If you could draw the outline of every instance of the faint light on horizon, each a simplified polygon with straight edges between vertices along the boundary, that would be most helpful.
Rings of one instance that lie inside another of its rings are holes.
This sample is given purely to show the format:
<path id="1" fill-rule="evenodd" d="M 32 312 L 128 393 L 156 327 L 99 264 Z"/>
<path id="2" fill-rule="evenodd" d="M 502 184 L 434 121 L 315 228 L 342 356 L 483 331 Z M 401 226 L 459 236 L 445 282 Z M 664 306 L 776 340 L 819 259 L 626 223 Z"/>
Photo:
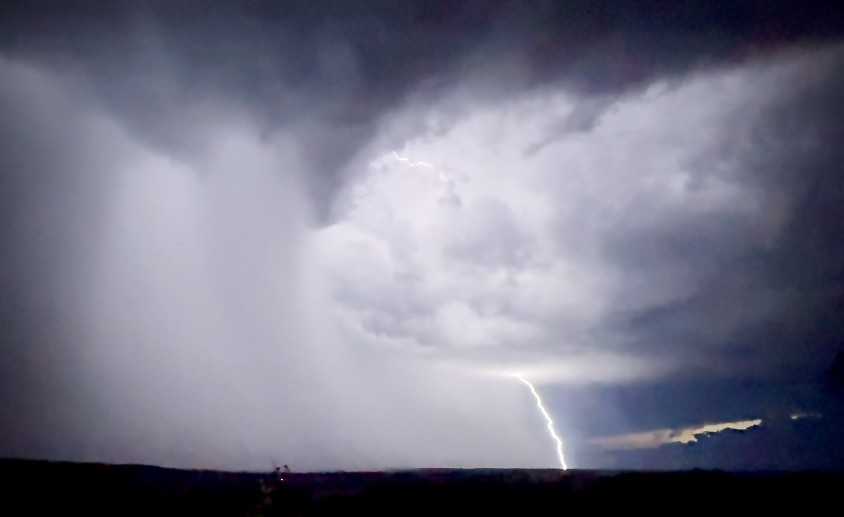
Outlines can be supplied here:
<path id="1" fill-rule="evenodd" d="M 763 419 L 754 419 L 742 421 L 708 424 L 678 429 L 659 429 L 650 431 L 605 437 L 594 438 L 588 442 L 607 450 L 629 450 L 653 448 L 672 443 L 679 443 L 686 444 L 698 441 L 697 435 L 718 433 L 728 429 L 745 431 L 761 424 Z"/>
<path id="2" fill-rule="evenodd" d="M 676 439 L 672 439 L 671 442 L 678 443 L 688 443 L 697 441 L 697 435 L 702 434 L 717 433 L 729 429 L 739 430 L 743 431 L 761 424 L 763 419 L 755 419 L 753 420 L 714 424 L 708 424 L 696 429 L 684 429 Z"/>
<path id="3" fill-rule="evenodd" d="M 813 419 L 817 419 L 822 418 L 822 414 L 811 412 L 798 412 L 790 415 L 790 420 Z"/>

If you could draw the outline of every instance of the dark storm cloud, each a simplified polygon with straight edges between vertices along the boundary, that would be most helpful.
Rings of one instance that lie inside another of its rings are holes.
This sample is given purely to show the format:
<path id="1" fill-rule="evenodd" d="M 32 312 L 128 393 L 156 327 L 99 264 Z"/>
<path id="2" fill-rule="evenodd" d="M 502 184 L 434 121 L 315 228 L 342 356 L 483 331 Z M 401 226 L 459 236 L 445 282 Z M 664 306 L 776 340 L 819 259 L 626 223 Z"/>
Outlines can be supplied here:
<path id="1" fill-rule="evenodd" d="M 733 150 L 711 153 L 730 163 L 734 174 L 728 181 L 751 185 L 769 207 L 768 219 L 776 219 L 786 206 L 788 221 L 776 237 L 761 242 L 746 222 L 729 214 L 714 214 L 705 218 L 677 219 L 639 231 L 634 228 L 617 227 L 617 236 L 609 240 L 610 255 L 622 263 L 624 269 L 646 277 L 681 265 L 692 273 L 699 288 L 691 296 L 664 306 L 654 307 L 630 318 L 622 331 L 636 337 L 636 346 L 651 353 L 697 357 L 704 363 L 711 352 L 713 363 L 743 370 L 764 364 L 783 375 L 799 375 L 822 370 L 844 343 L 844 329 L 836 317 L 844 301 L 844 244 L 844 157 L 837 142 L 843 138 L 844 75 L 834 65 L 826 68 L 827 77 L 807 90 L 795 85 L 793 92 L 783 91 L 778 102 L 737 139 L 744 141 L 736 146 L 736 134 L 725 135 L 722 145 Z M 720 331 L 721 326 L 732 319 L 735 323 L 730 330 Z M 711 170 L 710 164 L 700 163 L 699 169 Z"/>
<path id="2" fill-rule="evenodd" d="M 142 412 L 130 423 L 102 390 L 109 383 L 66 367 L 96 362 L 97 353 L 76 354 L 66 336 L 81 336 L 78 305 L 102 273 L 89 264 L 108 226 L 106 204 L 116 194 L 105 179 L 116 163 L 145 159 L 145 150 L 170 159 L 169 165 L 215 162 L 221 122 L 232 121 L 233 133 L 248 126 L 268 142 L 283 134 L 303 155 L 310 195 L 322 225 L 343 218 L 337 195 L 359 172 L 360 152 L 397 110 L 419 107 L 381 143 L 398 143 L 421 131 L 426 114 L 439 111 L 448 126 L 473 106 L 493 105 L 527 90 L 569 92 L 576 104 L 572 113 L 549 124 L 525 155 L 538 157 L 572 134 L 588 138 L 614 104 L 636 96 L 658 80 L 673 88 L 717 70 L 730 70 L 786 52 L 800 53 L 840 40 L 844 13 L 828 3 L 752 2 L 554 2 L 531 2 L 339 2 L 6 2 L 0 20 L 0 50 L 6 75 L 0 79 L 0 167 L 3 347 L 0 420 L 14 421 L 2 437 L 7 449 L 37 456 L 61 456 L 69 449 L 108 459 L 128 457 L 115 443 L 135 443 L 142 452 L 151 432 L 162 443 L 176 435 L 189 443 L 192 431 L 214 428 L 230 453 L 239 434 L 230 426 L 240 418 L 262 432 L 248 436 L 259 444 L 274 444 L 273 432 L 308 435 L 323 422 L 287 399 L 279 403 L 304 419 L 293 426 L 256 414 L 277 400 L 248 391 L 278 380 L 273 370 L 237 377 L 234 413 L 214 410 L 208 398 L 194 398 L 189 385 L 209 381 L 197 363 L 133 355 L 163 369 L 176 402 L 163 411 L 155 403 L 163 393 L 148 389 L 147 371 L 123 356 L 107 376 L 111 383 L 127 370 L 130 401 L 141 401 Z M 597 256 L 624 274 L 609 318 L 591 330 L 606 350 L 669 360 L 681 370 L 653 394 L 718 374 L 806 377 L 819 370 L 844 339 L 839 313 L 844 301 L 844 218 L 842 78 L 838 72 L 791 91 L 781 83 L 771 106 L 735 114 L 735 131 L 728 131 L 692 163 L 687 190 L 703 189 L 711 179 L 739 186 L 758 195 L 751 201 L 785 222 L 784 230 L 770 238 L 737 213 L 688 214 L 652 206 L 646 195 L 615 217 L 589 213 L 592 198 L 577 199 L 575 208 L 591 214 L 572 223 L 581 233 L 601 235 Z M 430 323 L 441 302 L 424 289 L 425 274 L 410 267 L 390 283 L 364 277 L 364 289 L 339 290 L 341 299 L 360 313 L 360 325 L 372 333 L 444 348 L 476 339 L 580 353 L 584 347 L 568 342 L 568 326 L 580 314 L 534 313 L 502 296 L 482 291 L 465 296 L 476 313 L 448 306 L 445 331 Z M 218 355 L 230 363 L 254 361 L 279 336 L 263 334 L 261 312 L 284 307 L 285 343 L 309 339 L 296 331 L 299 317 L 263 283 L 263 258 L 278 258 L 262 245 L 279 231 L 260 217 L 236 219 L 252 205 L 275 206 L 250 184 L 215 222 L 228 229 L 216 243 L 219 262 L 237 264 L 229 287 L 243 304 L 230 312 L 253 325 L 242 338 L 256 357 Z M 517 224 L 506 195 L 479 208 L 452 189 L 442 207 L 462 214 L 443 256 L 469 269 L 532 268 L 533 236 Z M 648 403 L 623 399 L 596 402 L 610 421 L 570 421 L 569 427 L 619 432 L 680 424 L 699 418 L 728 419 L 780 404 L 770 389 L 745 392 L 710 387 L 677 389 L 678 399 L 652 404 L 653 415 L 631 414 Z M 134 277 L 134 263 L 115 251 L 128 265 L 109 276 L 116 292 L 142 290 L 162 277 Z M 291 375 L 279 385 L 301 389 L 309 356 L 281 353 Z M 226 167 L 239 171 L 294 170 L 297 164 L 235 158 Z M 342 417 L 357 424 L 350 435 L 371 437 L 391 419 L 359 423 L 350 409 Z M 636 303 L 652 289 L 672 291 L 681 280 L 688 292 L 654 304 Z M 178 422 L 183 410 L 195 417 L 181 434 L 153 428 L 156 421 Z M 162 313 L 138 320 L 154 339 L 168 320 Z M 344 363 L 319 386 L 355 384 Z M 176 240 L 157 265 L 164 267 L 190 252 Z M 216 328 L 203 313 L 200 338 L 214 341 Z M 580 254 L 577 231 L 556 241 Z M 501 315 L 501 326 L 488 328 L 471 317 Z M 841 64 L 839 53 L 818 65 L 821 74 Z M 56 428 L 78 445 L 50 444 Z M 106 414 L 105 424 L 92 431 L 86 417 Z M 414 256 L 413 246 L 390 248 L 390 254 Z M 432 388 L 439 396 L 457 398 L 458 389 Z M 266 195 L 294 190 L 267 183 Z M 581 280 L 577 271 L 552 289 Z M 161 203 L 175 211 L 180 203 L 174 196 Z M 216 395 L 231 395 L 222 384 L 210 387 Z M 222 182 L 216 196 L 239 186 Z M 392 410 L 403 412 L 403 399 L 397 395 Z M 630 414 L 613 414 L 614 407 L 634 408 Z M 380 385 L 358 399 L 374 399 Z M 546 325 L 535 334 L 524 323 Z M 480 285 L 486 276 L 465 276 Z M 169 457 L 163 445 L 155 458 Z M 604 221 L 619 224 L 603 232 Z M 286 196 L 278 205 L 297 204 Z"/>
<path id="3" fill-rule="evenodd" d="M 201 137 L 184 127 L 184 120 L 202 122 L 198 106 L 208 97 L 248 107 L 269 132 L 279 127 L 295 127 L 319 176 L 311 179 L 325 206 L 350 158 L 371 134 L 375 119 L 404 100 L 432 98 L 468 80 L 475 102 L 528 86 L 552 83 L 587 94 L 613 95 L 661 76 L 677 76 L 696 69 L 734 62 L 787 44 L 812 42 L 837 37 L 844 24 L 842 13 L 819 2 L 794 7 L 789 1 L 760 4 L 753 2 L 637 2 L 634 6 L 610 2 L 467 2 L 446 6 L 428 2 L 368 2 L 365 6 L 338 2 L 215 2 L 212 7 L 200 2 L 32 2 L 16 2 L 5 7 L 2 26 L 4 53 L 74 70 L 128 125 L 158 146 L 177 151 L 201 144 Z M 563 126 L 589 127 L 600 110 L 582 110 Z"/>

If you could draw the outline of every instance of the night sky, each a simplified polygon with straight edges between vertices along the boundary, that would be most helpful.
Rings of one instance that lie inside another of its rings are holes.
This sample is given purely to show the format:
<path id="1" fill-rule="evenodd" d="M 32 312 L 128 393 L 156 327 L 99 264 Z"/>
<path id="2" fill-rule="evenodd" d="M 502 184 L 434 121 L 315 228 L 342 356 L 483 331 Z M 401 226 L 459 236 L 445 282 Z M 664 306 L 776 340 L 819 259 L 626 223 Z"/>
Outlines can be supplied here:
<path id="1" fill-rule="evenodd" d="M 264 469 L 281 462 L 299 470 L 435 467 L 557 467 L 554 444 L 530 393 L 512 373 L 533 381 L 563 437 L 570 468 L 840 468 L 844 466 L 842 360 L 844 348 L 844 11 L 828 2 L 744 1 L 250 1 L 28 1 L 3 1 L 0 16 L 0 456 L 226 469 Z"/>

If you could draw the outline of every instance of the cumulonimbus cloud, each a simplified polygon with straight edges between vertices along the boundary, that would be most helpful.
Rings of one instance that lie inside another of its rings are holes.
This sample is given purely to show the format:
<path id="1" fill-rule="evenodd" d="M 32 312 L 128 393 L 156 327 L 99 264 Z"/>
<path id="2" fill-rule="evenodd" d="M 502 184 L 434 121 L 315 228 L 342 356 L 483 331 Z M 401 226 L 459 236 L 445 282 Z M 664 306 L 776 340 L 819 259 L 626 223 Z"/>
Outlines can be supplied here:
<path id="1" fill-rule="evenodd" d="M 4 454 L 206 466 L 263 466 L 263 457 L 278 451 L 303 468 L 553 463 L 525 393 L 496 376 L 516 367 L 534 382 L 611 383 L 693 376 L 803 375 L 818 368 L 844 333 L 837 316 L 842 251 L 839 158 L 840 50 L 830 45 L 839 19 L 806 7 L 769 40 L 750 29 L 772 27 L 773 15 L 731 6 L 699 7 L 700 16 L 682 17 L 671 7 L 655 18 L 613 8 L 610 20 L 551 1 L 524 7 L 455 5 L 446 20 L 426 3 L 372 4 L 356 13 L 330 1 L 309 9 L 230 4 L 184 16 L 186 7 L 148 2 L 128 9 L 94 6 L 70 16 L 71 2 L 46 10 L 35 0 L 0 16 L 2 135 L 2 231 L 4 344 L 2 388 L 16 423 L 3 434 Z"/>

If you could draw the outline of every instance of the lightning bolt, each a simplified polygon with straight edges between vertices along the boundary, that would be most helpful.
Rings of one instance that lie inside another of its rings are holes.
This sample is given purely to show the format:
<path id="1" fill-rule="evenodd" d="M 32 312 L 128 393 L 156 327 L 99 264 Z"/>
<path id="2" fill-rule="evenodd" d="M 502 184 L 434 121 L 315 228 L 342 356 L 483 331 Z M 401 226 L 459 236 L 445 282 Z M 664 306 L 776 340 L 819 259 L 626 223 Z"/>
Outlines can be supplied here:
<path id="1" fill-rule="evenodd" d="M 401 162 L 405 162 L 412 167 L 421 166 L 426 167 L 432 170 L 435 170 L 434 166 L 429 163 L 421 161 L 415 162 L 410 162 L 409 158 L 404 158 L 400 157 L 394 150 L 392 153 L 396 160 Z"/>
<path id="2" fill-rule="evenodd" d="M 530 390 L 536 400 L 538 408 L 547 421 L 547 427 L 550 434 L 556 443 L 556 450 L 559 462 L 563 471 L 567 470 L 567 466 L 563 452 L 563 441 L 557 434 L 554 428 L 553 421 L 543 405 L 542 400 L 532 384 L 517 373 L 515 376 L 525 384 Z"/>
<path id="3" fill-rule="evenodd" d="M 431 164 L 427 162 L 422 161 L 412 162 L 407 158 L 400 157 L 395 151 L 392 151 L 392 154 L 397 161 L 405 163 L 412 167 L 425 167 L 433 171 L 437 171 L 436 167 Z M 442 171 L 438 171 L 440 181 L 444 183 L 448 183 L 449 179 L 447 177 Z"/>

